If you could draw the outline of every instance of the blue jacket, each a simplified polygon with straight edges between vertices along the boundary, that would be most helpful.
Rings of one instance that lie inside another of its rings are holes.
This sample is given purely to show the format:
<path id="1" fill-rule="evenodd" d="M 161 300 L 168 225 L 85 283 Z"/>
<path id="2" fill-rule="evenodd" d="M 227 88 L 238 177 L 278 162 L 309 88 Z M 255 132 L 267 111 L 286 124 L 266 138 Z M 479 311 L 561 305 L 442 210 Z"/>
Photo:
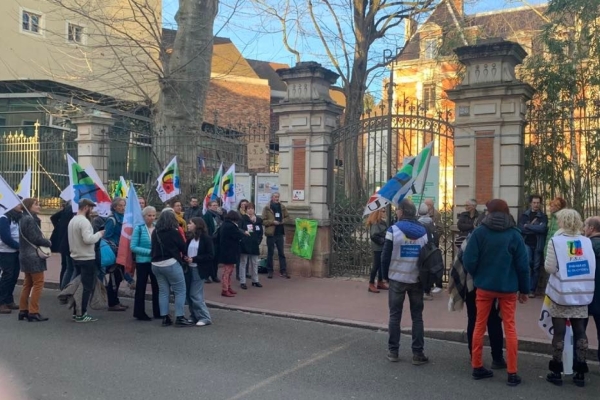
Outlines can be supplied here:
<path id="1" fill-rule="evenodd" d="M 148 229 L 146 229 L 145 224 L 140 224 L 135 227 L 133 231 L 130 246 L 131 251 L 135 254 L 135 259 L 137 263 L 151 263 L 151 239 L 148 233 Z"/>
<path id="2" fill-rule="evenodd" d="M 532 209 L 528 209 L 519 216 L 518 227 L 521 231 L 523 237 L 528 236 L 535 236 L 537 240 L 536 243 L 535 252 L 543 253 L 546 242 L 546 237 L 548 230 L 548 219 L 546 214 L 541 211 L 537 211 L 537 215 L 535 217 L 538 221 L 534 224 L 529 224 Z M 527 228 L 524 224 L 528 224 Z"/>
<path id="3" fill-rule="evenodd" d="M 121 234 L 124 215 L 114 212 L 111 216 L 107 218 L 104 228 L 105 232 L 104 239 L 110 241 L 118 247 L 119 245 Z"/>
<path id="4" fill-rule="evenodd" d="M 596 260 L 595 287 L 594 296 L 592 302 L 588 307 L 589 314 L 596 316 L 600 316 L 600 263 L 600 236 L 590 237 L 594 251 Z"/>
<path id="5" fill-rule="evenodd" d="M 524 242 L 519 230 L 515 226 L 514 221 L 509 214 L 495 212 L 488 215 L 479 227 L 474 230 L 470 237 L 463 255 L 463 264 L 465 268 L 473 277 L 475 287 L 485 290 L 506 293 L 517 293 L 528 294 L 530 290 L 530 276 L 528 258 Z"/>

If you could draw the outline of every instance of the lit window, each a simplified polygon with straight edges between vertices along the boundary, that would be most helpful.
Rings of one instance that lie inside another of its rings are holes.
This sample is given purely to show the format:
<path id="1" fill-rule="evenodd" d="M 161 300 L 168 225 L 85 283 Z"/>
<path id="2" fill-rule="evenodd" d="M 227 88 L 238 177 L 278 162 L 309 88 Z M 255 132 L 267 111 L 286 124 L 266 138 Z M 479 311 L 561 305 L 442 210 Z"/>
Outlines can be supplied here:
<path id="1" fill-rule="evenodd" d="M 423 55 L 425 59 L 434 59 L 437 57 L 438 49 L 438 40 L 434 38 L 432 39 L 425 39 L 424 44 Z"/>
<path id="2" fill-rule="evenodd" d="M 435 109 L 436 105 L 436 89 L 435 84 L 427 84 L 423 86 L 423 100 L 422 104 L 424 108 L 426 111 L 430 110 Z"/>
<path id="3" fill-rule="evenodd" d="M 68 41 L 74 43 L 83 43 L 84 27 L 69 23 L 68 26 Z"/>
<path id="4" fill-rule="evenodd" d="M 22 11 L 22 27 L 23 31 L 40 34 L 41 29 L 41 22 L 42 16 L 28 11 Z"/>

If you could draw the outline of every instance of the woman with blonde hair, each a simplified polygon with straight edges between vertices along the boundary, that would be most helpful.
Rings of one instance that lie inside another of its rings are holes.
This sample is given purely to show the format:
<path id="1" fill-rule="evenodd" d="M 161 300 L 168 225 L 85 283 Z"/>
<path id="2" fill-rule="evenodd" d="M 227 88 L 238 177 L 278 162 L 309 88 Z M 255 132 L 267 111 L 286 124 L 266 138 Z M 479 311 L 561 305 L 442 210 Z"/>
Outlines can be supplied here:
<path id="1" fill-rule="evenodd" d="M 589 372 L 586 362 L 586 355 L 588 348 L 588 342 L 585 330 L 585 322 L 588 317 L 588 306 L 592 301 L 595 288 L 595 272 L 596 268 L 595 255 L 590 239 L 581 234 L 583 224 L 579 213 L 572 209 L 562 209 L 556 215 L 559 229 L 549 242 L 546 254 L 545 269 L 550 275 L 545 295 L 550 299 L 548 306 L 554 329 L 552 342 L 553 350 L 552 358 L 549 363 L 550 372 L 545 379 L 558 386 L 562 385 L 562 376 L 563 368 L 562 355 L 564 347 L 564 339 L 568 320 L 570 320 L 573 331 L 576 360 L 573 367 L 574 373 L 573 382 L 582 388 L 585 384 L 585 373 Z"/>
<path id="2" fill-rule="evenodd" d="M 382 290 L 389 290 L 388 286 L 383 279 L 381 264 L 381 256 L 386 233 L 388 226 L 386 220 L 386 209 L 384 208 L 371 213 L 368 217 L 366 223 L 369 233 L 371 241 L 371 247 L 373 254 L 373 263 L 370 274 L 368 292 L 378 293 Z M 377 284 L 375 286 L 375 276 L 378 276 Z"/>

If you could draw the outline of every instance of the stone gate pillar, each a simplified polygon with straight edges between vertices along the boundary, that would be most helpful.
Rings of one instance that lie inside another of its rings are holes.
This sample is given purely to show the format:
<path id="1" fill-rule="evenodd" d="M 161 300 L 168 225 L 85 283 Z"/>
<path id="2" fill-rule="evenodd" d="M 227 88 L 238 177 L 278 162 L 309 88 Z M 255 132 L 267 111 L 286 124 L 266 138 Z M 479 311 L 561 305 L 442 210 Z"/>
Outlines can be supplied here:
<path id="1" fill-rule="evenodd" d="M 524 171 L 524 128 L 526 124 L 526 102 L 531 99 L 534 92 L 532 87 L 516 78 L 515 67 L 522 63 L 527 54 L 519 44 L 513 42 L 497 40 L 479 42 L 475 45 L 462 47 L 455 50 L 459 60 L 466 68 L 462 83 L 454 89 L 446 91 L 450 100 L 455 101 L 454 178 L 454 195 L 455 213 L 462 211 L 466 201 L 471 198 L 475 198 L 480 206 L 493 198 L 501 198 L 506 200 L 514 217 L 518 219 L 519 212 L 523 199 Z"/>
<path id="2" fill-rule="evenodd" d="M 330 97 L 329 89 L 339 76 L 315 62 L 302 62 L 291 68 L 276 71 L 287 85 L 287 96 L 278 104 L 273 106 L 273 111 L 279 118 L 279 128 L 275 133 L 279 139 L 279 179 L 281 200 L 286 206 L 292 219 L 299 218 L 307 218 L 317 220 L 319 226 L 312 259 L 306 260 L 292 255 L 289 251 L 295 229 L 295 225 L 286 225 L 286 236 L 288 267 L 289 272 L 296 275 L 324 277 L 328 277 L 328 258 L 330 250 L 330 226 L 327 200 L 328 158 L 328 149 L 331 143 L 331 133 L 337 126 L 338 117 L 343 113 L 343 107 L 336 105 Z"/>
<path id="3" fill-rule="evenodd" d="M 94 167 L 103 183 L 107 186 L 108 180 L 108 155 L 109 151 L 108 130 L 114 125 L 114 121 L 110 114 L 98 111 L 94 111 L 71 119 L 73 123 L 77 128 L 77 138 L 75 139 L 78 144 L 78 149 L 77 162 L 84 168 L 90 165 Z"/>

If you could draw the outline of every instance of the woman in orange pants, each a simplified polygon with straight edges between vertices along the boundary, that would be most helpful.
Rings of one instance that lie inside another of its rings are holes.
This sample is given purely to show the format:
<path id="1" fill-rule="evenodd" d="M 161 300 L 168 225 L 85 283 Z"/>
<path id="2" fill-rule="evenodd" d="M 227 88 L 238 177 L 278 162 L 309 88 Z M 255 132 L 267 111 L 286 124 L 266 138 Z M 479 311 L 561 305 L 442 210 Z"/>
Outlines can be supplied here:
<path id="1" fill-rule="evenodd" d="M 516 305 L 517 301 L 526 302 L 529 291 L 529 269 L 527 255 L 523 239 L 505 201 L 500 199 L 495 199 L 487 203 L 488 214 L 477 229 L 471 235 L 463 256 L 463 266 L 473 277 L 474 285 L 477 289 L 476 300 L 477 315 L 472 344 L 472 375 L 475 380 L 493 377 L 493 372 L 483 367 L 483 360 L 482 356 L 483 342 L 490 310 L 495 301 L 498 301 L 504 327 L 507 351 L 508 386 L 515 386 L 521 383 L 521 379 L 517 374 L 518 341 L 515 322 Z"/>

